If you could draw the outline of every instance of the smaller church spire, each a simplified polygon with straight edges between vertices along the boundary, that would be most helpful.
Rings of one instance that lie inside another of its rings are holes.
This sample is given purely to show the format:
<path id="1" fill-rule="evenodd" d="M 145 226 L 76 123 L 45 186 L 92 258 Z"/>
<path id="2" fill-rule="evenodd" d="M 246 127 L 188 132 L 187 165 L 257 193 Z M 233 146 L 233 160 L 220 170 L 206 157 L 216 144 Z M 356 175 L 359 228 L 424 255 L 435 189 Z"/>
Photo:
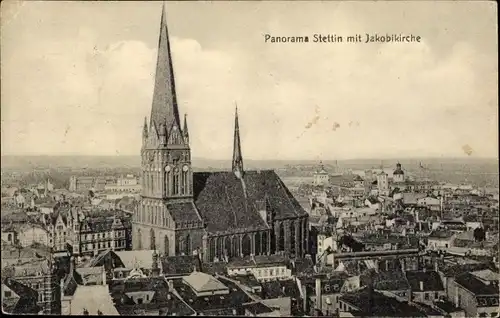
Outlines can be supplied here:
<path id="1" fill-rule="evenodd" d="M 238 110 L 237 105 L 236 103 L 235 114 L 234 140 L 233 153 L 232 168 L 233 172 L 239 177 L 242 177 L 243 173 L 243 161 L 241 147 L 240 136 L 239 131 Z"/>

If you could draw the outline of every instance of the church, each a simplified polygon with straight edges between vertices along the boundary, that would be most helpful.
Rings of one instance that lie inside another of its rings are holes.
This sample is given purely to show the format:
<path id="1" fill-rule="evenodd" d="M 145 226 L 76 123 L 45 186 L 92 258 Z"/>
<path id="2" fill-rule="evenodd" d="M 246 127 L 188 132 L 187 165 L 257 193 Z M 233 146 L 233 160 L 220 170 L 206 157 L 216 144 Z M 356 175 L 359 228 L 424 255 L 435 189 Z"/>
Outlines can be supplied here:
<path id="1" fill-rule="evenodd" d="M 240 138 L 237 108 L 235 114 L 232 171 L 210 172 L 193 172 L 192 168 L 189 135 L 186 115 L 181 125 L 166 18 L 165 8 L 162 9 L 158 53 L 150 118 L 144 122 L 141 153 L 142 165 L 141 182 L 142 186 L 141 201 L 133 217 L 132 232 L 132 245 L 134 250 L 154 249 L 164 256 L 199 254 L 206 262 L 250 255 L 287 254 L 292 257 L 303 257 L 309 250 L 309 234 L 308 215 L 289 191 L 277 174 L 271 170 L 252 171 L 244 169 Z"/>

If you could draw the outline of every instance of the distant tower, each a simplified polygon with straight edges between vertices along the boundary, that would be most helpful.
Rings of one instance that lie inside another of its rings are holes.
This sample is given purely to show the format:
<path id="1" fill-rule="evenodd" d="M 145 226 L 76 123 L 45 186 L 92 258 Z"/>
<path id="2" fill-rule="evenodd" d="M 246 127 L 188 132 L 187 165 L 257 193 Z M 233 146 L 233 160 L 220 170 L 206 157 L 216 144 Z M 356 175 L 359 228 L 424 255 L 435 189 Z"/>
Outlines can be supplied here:
<path id="1" fill-rule="evenodd" d="M 401 167 L 401 164 L 399 163 L 397 163 L 396 168 L 393 173 L 393 180 L 395 183 L 404 182 L 404 172 Z"/>
<path id="2" fill-rule="evenodd" d="M 234 138 L 233 154 L 232 165 L 232 170 L 238 178 L 242 178 L 244 173 L 242 153 L 241 148 L 241 144 L 239 131 L 238 110 L 236 105 L 235 115 Z"/>
<path id="3" fill-rule="evenodd" d="M 388 176 L 386 172 L 382 170 L 377 176 L 377 184 L 379 196 L 380 195 L 386 196 L 389 195 L 389 191 Z"/>
<path id="4" fill-rule="evenodd" d="M 321 160 L 320 163 L 320 167 L 319 171 L 316 171 L 313 177 L 314 178 L 313 181 L 314 185 L 328 185 L 329 183 L 329 175 L 327 171 L 326 171 L 322 162 Z"/>

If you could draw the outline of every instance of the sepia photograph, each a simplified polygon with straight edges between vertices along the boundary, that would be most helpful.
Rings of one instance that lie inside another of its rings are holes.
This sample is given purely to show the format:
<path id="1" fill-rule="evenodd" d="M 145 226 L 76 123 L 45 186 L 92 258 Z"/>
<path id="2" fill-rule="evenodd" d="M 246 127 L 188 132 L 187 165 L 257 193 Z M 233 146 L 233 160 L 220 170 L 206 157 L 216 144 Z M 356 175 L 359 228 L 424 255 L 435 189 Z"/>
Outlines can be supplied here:
<path id="1" fill-rule="evenodd" d="M 331 317 L 500 317 L 499 286 L 498 37 L 496 1 L 28 1 L 14 0 L 1 3 L 1 281 L 2 313 L 10 315 L 93 315 Z"/>

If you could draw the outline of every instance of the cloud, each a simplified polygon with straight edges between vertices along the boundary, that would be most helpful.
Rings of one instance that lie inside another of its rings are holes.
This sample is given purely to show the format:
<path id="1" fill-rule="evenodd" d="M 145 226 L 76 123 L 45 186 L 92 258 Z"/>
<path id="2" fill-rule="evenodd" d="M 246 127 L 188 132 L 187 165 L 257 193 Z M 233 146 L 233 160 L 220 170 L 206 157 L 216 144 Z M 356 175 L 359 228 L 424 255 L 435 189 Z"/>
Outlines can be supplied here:
<path id="1" fill-rule="evenodd" d="M 181 113 L 187 113 L 193 156 L 229 159 L 231 155 L 234 106 L 238 103 L 244 156 L 255 159 L 270 158 L 338 158 L 430 155 L 459 156 L 465 155 L 462 148 L 465 143 L 474 149 L 474 155 L 493 156 L 497 154 L 496 62 L 466 41 L 457 41 L 446 54 L 437 54 L 432 44 L 424 38 L 421 43 L 359 44 L 264 44 L 262 39 L 252 39 L 255 47 L 250 50 L 246 42 L 217 47 L 204 47 L 197 39 L 171 37 L 177 90 Z M 141 142 L 141 132 L 144 115 L 150 117 L 156 49 L 139 40 L 123 40 L 100 44 L 98 33 L 90 28 L 81 28 L 73 39 L 47 39 L 28 34 L 16 43 L 14 55 L 12 43 L 2 67 L 2 153 L 33 153 L 138 154 Z M 278 35 L 303 34 L 334 31 L 339 34 L 363 33 L 369 28 L 354 18 L 353 12 L 336 11 L 333 19 L 307 19 L 311 13 L 297 14 L 294 21 L 290 16 L 279 16 L 268 21 L 266 28 Z"/>

